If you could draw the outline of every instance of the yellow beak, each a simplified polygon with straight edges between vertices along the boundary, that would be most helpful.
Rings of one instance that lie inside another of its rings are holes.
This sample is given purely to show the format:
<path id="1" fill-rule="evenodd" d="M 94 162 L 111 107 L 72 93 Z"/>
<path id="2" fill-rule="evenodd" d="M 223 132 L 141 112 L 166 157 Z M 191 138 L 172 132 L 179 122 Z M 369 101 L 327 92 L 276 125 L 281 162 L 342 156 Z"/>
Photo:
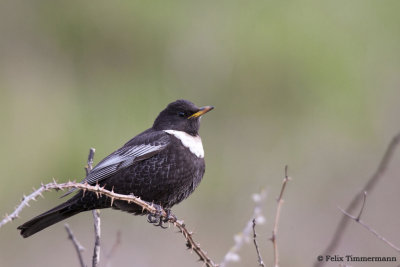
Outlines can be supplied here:
<path id="1" fill-rule="evenodd" d="M 199 117 L 210 111 L 215 108 L 212 106 L 203 106 L 205 107 L 201 107 L 199 111 L 195 113 L 188 117 L 188 119 L 195 118 Z"/>

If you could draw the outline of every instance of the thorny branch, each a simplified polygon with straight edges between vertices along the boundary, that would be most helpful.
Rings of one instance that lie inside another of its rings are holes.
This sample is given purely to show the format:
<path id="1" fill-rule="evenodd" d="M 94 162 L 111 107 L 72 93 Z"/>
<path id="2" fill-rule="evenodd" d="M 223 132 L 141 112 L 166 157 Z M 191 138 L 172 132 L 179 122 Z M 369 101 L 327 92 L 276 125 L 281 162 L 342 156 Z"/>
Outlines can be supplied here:
<path id="1" fill-rule="evenodd" d="M 254 218 L 252 222 L 253 236 L 253 241 L 255 246 L 258 259 L 259 266 L 264 267 L 265 267 L 265 265 L 260 254 L 260 253 L 257 241 L 257 236 L 255 226 L 256 228 L 256 219 Z"/>
<path id="2" fill-rule="evenodd" d="M 360 218 L 364 209 L 366 200 L 366 192 L 364 192 L 364 196 L 362 206 L 360 210 L 359 214 L 357 217 L 353 216 L 344 210 L 342 208 L 338 207 L 344 215 L 348 217 L 361 225 L 365 228 L 370 232 L 376 236 L 376 237 L 384 242 L 395 250 L 400 253 L 400 248 L 396 246 L 392 243 L 389 241 L 375 230 L 361 220 Z"/>
<path id="3" fill-rule="evenodd" d="M 130 203 L 134 203 L 142 207 L 143 210 L 156 215 L 157 211 L 161 216 L 168 219 L 168 222 L 172 223 L 183 235 L 187 242 L 187 247 L 194 251 L 199 256 L 201 261 L 204 261 L 205 265 L 209 267 L 215 267 L 216 265 L 207 255 L 193 239 L 193 232 L 188 231 L 183 221 L 177 219 L 172 215 L 168 215 L 164 209 L 159 210 L 151 203 L 141 200 L 140 198 L 133 195 L 125 195 L 116 193 L 112 190 L 110 191 L 102 187 L 97 184 L 93 186 L 85 183 L 70 182 L 58 184 L 55 180 L 52 183 L 44 184 L 38 189 L 29 195 L 23 198 L 23 199 L 16 209 L 9 215 L 8 215 L 0 222 L 0 226 L 17 218 L 22 209 L 28 206 L 30 201 L 34 200 L 45 192 L 53 190 L 57 191 L 62 190 L 75 188 L 80 190 L 94 192 L 99 197 L 103 195 L 111 199 L 111 204 L 115 200 L 121 200 Z"/>
<path id="4" fill-rule="evenodd" d="M 79 189 L 84 191 L 84 192 L 88 191 L 93 192 L 99 197 L 103 195 L 110 198 L 112 203 L 116 199 L 128 202 L 129 203 L 134 203 L 142 207 L 142 209 L 154 214 L 157 212 L 157 208 L 153 205 L 133 195 L 125 195 L 116 193 L 112 190 L 110 191 L 98 185 L 92 185 L 85 183 L 79 183 L 70 181 L 65 183 L 57 183 L 53 178 L 53 182 L 46 184 L 42 184 L 40 188 L 36 190 L 28 196 L 24 196 L 21 202 L 17 207 L 10 215 L 6 215 L 4 219 L 0 223 L 0 227 L 6 223 L 11 221 L 17 218 L 22 209 L 28 206 L 30 201 L 35 200 L 39 196 L 43 197 L 43 193 L 49 191 L 53 190 L 58 191 L 68 189 Z M 160 210 L 161 216 L 165 217 L 168 215 L 164 210 Z"/>
<path id="5" fill-rule="evenodd" d="M 351 202 L 346 209 L 348 213 L 349 212 L 353 212 L 360 202 L 362 200 L 364 192 L 371 192 L 377 183 L 384 175 L 390 162 L 397 147 L 400 142 L 400 132 L 391 140 L 379 164 L 377 169 L 361 191 L 353 198 Z M 333 235 L 332 239 L 326 249 L 320 254 L 323 255 L 332 255 L 334 251 L 335 251 L 343 236 L 349 221 L 347 216 L 343 215 Z M 313 267 L 320 267 L 322 266 L 327 262 L 316 262 Z"/>
<path id="6" fill-rule="evenodd" d="M 283 203 L 283 196 L 286 186 L 287 182 L 291 179 L 288 176 L 288 167 L 286 164 L 285 169 L 285 177 L 284 177 L 282 186 L 280 194 L 277 200 L 277 206 L 275 220 L 271 238 L 270 239 L 273 244 L 274 254 L 274 267 L 278 267 L 279 265 L 279 258 L 278 247 L 276 238 L 278 230 L 279 221 L 281 208 Z"/>
<path id="7" fill-rule="evenodd" d="M 68 238 L 70 239 L 74 246 L 74 247 L 76 250 L 80 264 L 81 267 L 86 267 L 86 265 L 84 262 L 83 258 L 82 253 L 84 250 L 84 248 L 79 242 L 74 235 L 68 224 L 66 222 L 65 227 L 65 228 L 68 234 Z"/>

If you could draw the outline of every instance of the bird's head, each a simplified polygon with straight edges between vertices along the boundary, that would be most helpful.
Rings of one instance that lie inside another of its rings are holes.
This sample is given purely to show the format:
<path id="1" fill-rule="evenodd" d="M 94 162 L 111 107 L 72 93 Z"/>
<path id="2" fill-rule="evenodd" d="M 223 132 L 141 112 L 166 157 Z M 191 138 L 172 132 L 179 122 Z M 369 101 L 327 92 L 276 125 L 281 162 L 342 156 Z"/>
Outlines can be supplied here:
<path id="1" fill-rule="evenodd" d="M 177 100 L 177 101 L 170 103 L 164 110 L 160 112 L 153 125 L 153 129 L 158 130 L 173 130 L 182 131 L 194 136 L 198 134 L 200 124 L 200 120 L 201 116 L 214 108 L 213 106 L 205 106 L 200 108 L 191 102 L 187 100 Z"/>

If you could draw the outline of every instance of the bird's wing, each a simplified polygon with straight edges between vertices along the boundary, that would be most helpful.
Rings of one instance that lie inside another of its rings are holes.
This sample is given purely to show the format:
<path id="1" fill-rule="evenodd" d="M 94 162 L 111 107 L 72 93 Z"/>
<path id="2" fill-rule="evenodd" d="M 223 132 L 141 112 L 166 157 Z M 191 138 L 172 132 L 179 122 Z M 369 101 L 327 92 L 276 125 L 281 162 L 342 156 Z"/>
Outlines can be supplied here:
<path id="1" fill-rule="evenodd" d="M 89 174 L 81 183 L 87 183 L 93 185 L 111 176 L 120 170 L 128 167 L 138 162 L 149 158 L 157 154 L 161 151 L 170 143 L 168 135 L 163 135 L 156 139 L 151 140 L 147 140 L 147 142 L 134 144 L 130 145 L 126 145 L 112 153 L 101 161 L 91 170 Z M 72 189 L 62 196 L 62 197 L 66 196 L 75 191 L 77 189 Z"/>

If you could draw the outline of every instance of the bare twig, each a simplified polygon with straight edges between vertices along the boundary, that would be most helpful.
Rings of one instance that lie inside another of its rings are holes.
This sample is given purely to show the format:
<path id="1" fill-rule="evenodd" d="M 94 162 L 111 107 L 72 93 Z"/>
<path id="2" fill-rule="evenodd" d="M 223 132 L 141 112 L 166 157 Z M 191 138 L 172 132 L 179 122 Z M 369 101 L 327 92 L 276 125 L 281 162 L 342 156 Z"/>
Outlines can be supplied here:
<path id="1" fill-rule="evenodd" d="M 95 240 L 93 253 L 92 262 L 92 267 L 97 267 L 100 261 L 100 245 L 101 227 L 100 212 L 97 208 L 96 210 L 92 210 L 92 212 L 94 223 L 94 228 Z M 91 148 L 89 152 L 87 163 L 85 167 L 86 175 L 87 177 L 93 168 L 94 157 L 95 149 Z"/>
<path id="2" fill-rule="evenodd" d="M 244 243 L 249 243 L 252 229 L 252 221 L 255 217 L 258 224 L 262 224 L 265 222 L 265 218 L 262 213 L 262 205 L 267 195 L 266 191 L 262 189 L 261 193 L 253 194 L 253 200 L 255 203 L 255 205 L 251 219 L 247 222 L 244 228 L 241 233 L 237 234 L 234 238 L 235 242 L 233 247 L 228 251 L 224 257 L 223 261 L 219 265 L 219 267 L 226 267 L 229 262 L 235 262 L 239 261 L 240 257 L 239 258 L 238 251 L 240 250 Z"/>
<path id="3" fill-rule="evenodd" d="M 274 254 L 274 267 L 278 267 L 279 265 L 279 258 L 278 247 L 276 238 L 278 230 L 279 221 L 281 209 L 283 202 L 283 197 L 282 199 L 286 186 L 286 185 L 290 178 L 288 176 L 288 167 L 286 164 L 285 169 L 285 177 L 284 177 L 282 186 L 280 194 L 277 200 L 277 206 L 275 220 L 271 238 L 270 239 L 273 244 Z"/>
<path id="4" fill-rule="evenodd" d="M 257 241 L 257 236 L 255 228 L 256 226 L 256 219 L 254 218 L 252 222 L 253 224 L 252 223 L 253 235 L 253 241 L 255 246 L 258 259 L 259 266 L 264 267 L 265 267 L 265 265 L 260 254 L 260 253 Z"/>
<path id="5" fill-rule="evenodd" d="M 81 267 L 86 267 L 86 265 L 84 262 L 83 258 L 82 253 L 84 250 L 84 248 L 79 242 L 74 235 L 68 224 L 66 222 L 65 227 L 65 228 L 68 234 L 68 237 L 72 242 L 77 253 L 80 264 Z"/>
<path id="6" fill-rule="evenodd" d="M 360 218 L 364 208 L 366 200 L 366 192 L 364 195 L 362 207 L 361 208 L 358 216 L 357 217 L 353 216 L 344 210 L 342 208 L 338 207 L 344 215 L 348 217 L 361 225 L 365 228 L 370 232 L 376 236 L 376 237 L 384 242 L 399 253 L 400 253 L 400 248 L 396 246 L 392 243 L 389 241 L 375 230 L 361 220 Z"/>
<path id="7" fill-rule="evenodd" d="M 110 191 L 102 187 L 97 184 L 93 186 L 86 183 L 68 182 L 59 184 L 54 181 L 52 183 L 44 184 L 28 196 L 24 198 L 18 207 L 14 210 L 12 214 L 5 217 L 0 224 L 2 225 L 16 218 L 22 210 L 23 208 L 27 207 L 29 202 L 45 192 L 53 190 L 57 191 L 62 190 L 76 188 L 85 191 L 95 192 L 99 197 L 103 195 L 110 198 L 112 203 L 116 199 L 128 202 L 129 203 L 134 203 L 142 207 L 143 210 L 156 215 L 157 211 L 162 217 L 167 218 L 169 222 L 174 224 L 184 236 L 186 238 L 189 249 L 190 248 L 199 256 L 201 260 L 205 262 L 206 266 L 212 267 L 216 266 L 215 264 L 192 238 L 192 233 L 187 230 L 183 222 L 176 219 L 175 216 L 168 215 L 165 210 L 159 210 L 151 203 L 144 201 L 133 195 L 125 195 L 116 193 L 112 190 Z"/>
<path id="8" fill-rule="evenodd" d="M 97 267 L 99 263 L 100 259 L 100 245 L 101 227 L 100 215 L 99 217 L 100 212 L 97 208 L 96 210 L 92 210 L 93 217 L 94 221 L 94 225 L 95 241 L 93 256 L 92 261 L 92 267 Z"/>
<path id="9" fill-rule="evenodd" d="M 95 243 L 93 259 L 92 263 L 93 267 L 97 267 L 98 264 L 100 259 L 100 224 L 99 211 L 97 210 L 93 210 L 94 225 L 95 233 Z M 82 253 L 81 253 L 84 249 L 80 244 L 73 234 L 73 233 L 68 224 L 65 224 L 65 227 L 68 233 L 69 238 L 71 239 L 76 249 L 80 263 L 82 267 L 86 267 L 86 265 L 83 260 Z M 85 167 L 86 176 L 88 176 L 90 172 L 93 168 L 93 162 L 95 150 L 94 148 L 91 148 L 89 152 L 87 163 Z"/>
<path id="10" fill-rule="evenodd" d="M 353 212 L 363 198 L 363 195 L 365 191 L 370 193 L 380 179 L 383 177 L 397 147 L 400 142 L 400 132 L 391 140 L 385 152 L 383 157 L 380 162 L 376 171 L 368 181 L 362 190 L 353 198 L 351 202 L 346 209 L 349 212 Z M 341 240 L 348 225 L 349 220 L 347 216 L 343 215 L 333 235 L 332 239 L 326 249 L 319 255 L 332 255 L 336 249 Z M 318 267 L 322 266 L 326 264 L 326 262 L 315 262 L 314 267 Z"/>
<path id="11" fill-rule="evenodd" d="M 106 267 L 110 267 L 111 266 L 110 261 L 111 263 L 111 259 L 115 253 L 118 247 L 120 246 L 121 242 L 121 231 L 118 230 L 116 235 L 116 239 L 113 245 L 108 253 L 107 252 L 105 258 L 105 263 Z"/>
<path id="12" fill-rule="evenodd" d="M 85 165 L 86 176 L 88 176 L 90 172 L 93 168 L 93 167 L 95 148 L 91 148 L 89 152 L 88 159 L 86 167 Z"/>

